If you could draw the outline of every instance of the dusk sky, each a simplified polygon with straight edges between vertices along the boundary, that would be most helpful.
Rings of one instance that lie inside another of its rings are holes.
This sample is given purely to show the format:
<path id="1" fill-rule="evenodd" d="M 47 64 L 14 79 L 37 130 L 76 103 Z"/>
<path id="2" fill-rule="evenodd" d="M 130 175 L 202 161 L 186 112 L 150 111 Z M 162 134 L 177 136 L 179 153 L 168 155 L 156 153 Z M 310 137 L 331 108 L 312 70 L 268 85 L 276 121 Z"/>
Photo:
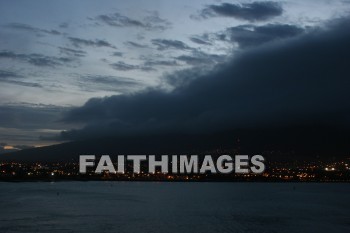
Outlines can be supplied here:
<path id="1" fill-rule="evenodd" d="M 350 1 L 288 1 L 271 2 L 263 1 L 63 1 L 0 1 L 0 144 L 5 148 L 49 145 L 64 141 L 84 138 L 90 135 L 126 134 L 153 131 L 172 131 L 180 129 L 192 131 L 211 130 L 259 125 L 270 125 L 272 116 L 281 119 L 303 119 L 329 122 L 334 114 L 348 112 L 349 105 L 334 104 L 347 97 L 348 73 L 344 59 L 348 57 L 349 19 Z M 292 71 L 277 71 L 285 65 L 290 67 Z M 273 118 L 273 124 L 286 123 Z M 348 125 L 348 121 L 339 119 L 338 123 Z M 331 118 L 314 118 L 317 114 Z M 331 73 L 336 67 L 337 73 Z"/>

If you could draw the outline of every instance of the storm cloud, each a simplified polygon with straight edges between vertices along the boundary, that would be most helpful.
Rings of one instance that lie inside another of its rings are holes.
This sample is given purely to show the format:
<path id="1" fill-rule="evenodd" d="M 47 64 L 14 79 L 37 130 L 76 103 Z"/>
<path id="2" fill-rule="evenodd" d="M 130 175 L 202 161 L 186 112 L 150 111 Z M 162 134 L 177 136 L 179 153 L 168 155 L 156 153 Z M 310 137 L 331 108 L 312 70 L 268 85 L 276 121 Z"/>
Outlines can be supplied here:
<path id="1" fill-rule="evenodd" d="M 328 29 L 315 30 L 305 35 L 281 44 L 262 46 L 256 49 L 243 52 L 225 65 L 221 65 L 208 74 L 200 75 L 187 84 L 176 87 L 171 93 L 157 89 L 148 90 L 138 94 L 115 96 L 91 99 L 84 105 L 69 112 L 63 119 L 67 122 L 77 122 L 87 124 L 83 129 L 62 132 L 61 137 L 67 139 L 74 139 L 102 135 L 121 135 L 157 132 L 182 132 L 191 133 L 205 131 L 218 131 L 238 128 L 261 127 L 267 126 L 271 128 L 286 125 L 320 124 L 344 127 L 349 127 L 350 105 L 347 101 L 350 97 L 348 90 L 350 84 L 348 64 L 350 49 L 349 43 L 350 35 L 344 28 L 350 22 L 347 18 L 328 25 Z M 195 72 L 190 75 L 195 76 Z"/>
<path id="2" fill-rule="evenodd" d="M 20 104 L 12 104 L 0 106 L 0 140 L 3 144 L 18 145 L 24 143 L 37 144 L 40 137 L 49 137 L 54 138 L 57 133 L 68 126 L 59 121 L 67 110 L 68 112 L 69 107 L 39 104 L 32 104 L 22 103 Z M 18 146 L 14 146 L 19 149 L 24 149 Z"/>
<path id="3" fill-rule="evenodd" d="M 231 42 L 237 42 L 240 47 L 243 48 L 255 46 L 263 44 L 269 42 L 288 38 L 297 36 L 303 33 L 305 29 L 294 25 L 284 24 L 269 24 L 261 26 L 242 25 L 234 27 L 228 28 L 225 34 L 221 34 L 219 37 L 224 40 L 228 40 Z"/>
<path id="4" fill-rule="evenodd" d="M 282 15 L 283 9 L 280 3 L 276 2 L 268 1 L 263 2 L 256 2 L 241 4 L 222 3 L 221 5 L 210 5 L 203 9 L 200 15 L 204 18 L 212 17 L 217 16 L 231 17 L 242 20 L 255 21 L 262 21 L 270 19 L 274 17 Z"/>
<path id="5" fill-rule="evenodd" d="M 225 55 L 209 54 L 197 50 L 193 50 L 191 54 L 192 55 L 181 55 L 175 58 L 178 60 L 184 62 L 189 65 L 198 66 L 203 66 L 216 64 L 224 61 L 226 57 Z"/>

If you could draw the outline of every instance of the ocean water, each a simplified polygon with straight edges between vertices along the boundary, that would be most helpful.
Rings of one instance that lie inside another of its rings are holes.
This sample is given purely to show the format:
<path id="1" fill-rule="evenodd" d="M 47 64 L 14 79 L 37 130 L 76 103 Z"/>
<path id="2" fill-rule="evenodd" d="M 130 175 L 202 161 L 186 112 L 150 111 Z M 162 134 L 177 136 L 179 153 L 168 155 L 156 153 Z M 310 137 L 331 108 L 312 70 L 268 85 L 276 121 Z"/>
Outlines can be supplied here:
<path id="1" fill-rule="evenodd" d="M 286 183 L 173 183 L 151 182 L 62 182 L 6 183 L 0 182 L 0 233 L 19 232 L 23 233 L 40 232 L 56 233 L 79 232 L 95 233 L 112 232 L 140 232 L 183 233 L 245 232 L 350 232 L 350 184 Z"/>

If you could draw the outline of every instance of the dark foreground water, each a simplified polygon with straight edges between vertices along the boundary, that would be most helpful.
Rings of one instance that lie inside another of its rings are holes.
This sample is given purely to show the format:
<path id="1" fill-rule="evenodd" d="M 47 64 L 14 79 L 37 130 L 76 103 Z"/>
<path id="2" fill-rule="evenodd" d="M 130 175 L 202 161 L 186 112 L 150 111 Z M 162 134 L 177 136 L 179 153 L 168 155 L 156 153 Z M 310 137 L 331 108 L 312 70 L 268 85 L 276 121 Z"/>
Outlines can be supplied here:
<path id="1" fill-rule="evenodd" d="M 230 232 L 350 232 L 350 184 L 321 184 L 245 183 L 201 183 L 99 182 L 14 183 L 0 183 L 0 233 L 15 232 L 27 233 L 36 232 L 60 233 L 65 232 L 92 232 L 96 233 L 109 232 L 159 232 L 163 233 L 180 232 L 203 233 Z"/>

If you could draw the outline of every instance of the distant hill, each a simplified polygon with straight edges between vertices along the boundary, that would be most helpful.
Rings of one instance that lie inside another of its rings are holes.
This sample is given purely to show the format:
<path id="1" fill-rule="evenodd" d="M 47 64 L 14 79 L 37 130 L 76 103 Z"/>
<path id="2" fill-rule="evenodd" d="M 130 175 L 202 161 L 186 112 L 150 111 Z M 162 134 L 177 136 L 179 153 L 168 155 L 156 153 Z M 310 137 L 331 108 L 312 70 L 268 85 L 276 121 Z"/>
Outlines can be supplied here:
<path id="1" fill-rule="evenodd" d="M 0 155 L 3 154 L 5 154 L 18 151 L 18 149 L 4 149 L 0 147 Z"/>
<path id="2" fill-rule="evenodd" d="M 281 157 L 287 159 L 311 157 L 319 156 L 323 157 L 346 156 L 350 155 L 350 131 L 338 129 L 314 128 L 307 128 L 299 127 L 274 130 L 239 130 L 206 134 L 170 134 L 148 135 L 133 137 L 114 137 L 96 138 L 70 142 L 44 147 L 23 150 L 0 155 L 0 160 L 27 161 L 65 161 L 78 160 L 79 156 L 83 154 L 107 155 L 130 154 L 190 154 L 195 153 L 202 154 L 219 150 L 218 153 L 228 150 L 233 153 L 248 154 L 269 154 Z"/>

